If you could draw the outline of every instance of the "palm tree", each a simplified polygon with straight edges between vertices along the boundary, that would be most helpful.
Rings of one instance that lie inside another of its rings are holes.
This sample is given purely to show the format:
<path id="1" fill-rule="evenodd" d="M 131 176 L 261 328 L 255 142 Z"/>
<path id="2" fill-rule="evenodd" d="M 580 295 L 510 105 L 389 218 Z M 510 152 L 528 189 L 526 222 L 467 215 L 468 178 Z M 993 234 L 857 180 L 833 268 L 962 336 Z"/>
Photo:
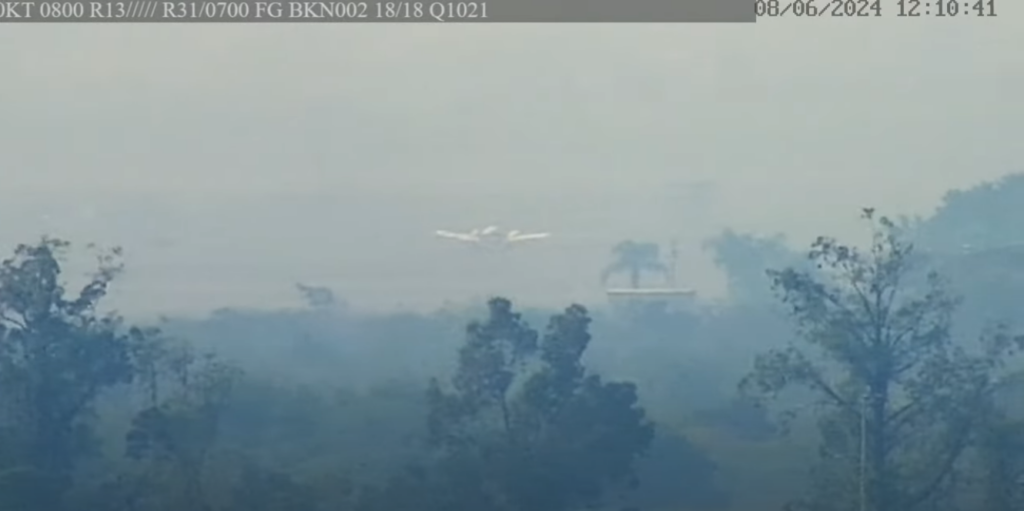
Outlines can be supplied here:
<path id="1" fill-rule="evenodd" d="M 612 252 L 614 259 L 605 269 L 602 274 L 602 284 L 606 283 L 610 276 L 617 273 L 629 273 L 631 288 L 639 288 L 641 275 L 645 272 L 658 273 L 664 276 L 668 276 L 669 270 L 660 260 L 659 246 L 655 243 L 645 243 L 628 240 L 619 243 L 612 248 Z"/>

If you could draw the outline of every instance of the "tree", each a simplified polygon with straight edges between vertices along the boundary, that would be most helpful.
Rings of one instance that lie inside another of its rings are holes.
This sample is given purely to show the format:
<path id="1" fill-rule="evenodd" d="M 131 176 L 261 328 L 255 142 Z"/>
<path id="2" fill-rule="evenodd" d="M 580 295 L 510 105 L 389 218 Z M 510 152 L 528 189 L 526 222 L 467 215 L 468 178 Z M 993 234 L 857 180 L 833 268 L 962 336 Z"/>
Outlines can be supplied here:
<path id="1" fill-rule="evenodd" d="M 268 471 L 256 466 L 246 466 L 234 491 L 230 511 L 283 511 L 312 510 L 317 509 L 316 494 L 312 489 L 295 481 L 287 474 L 272 471 Z"/>
<path id="2" fill-rule="evenodd" d="M 1021 229 L 1019 219 L 1024 217 L 1024 173 L 1014 173 L 993 182 L 986 182 L 964 190 L 952 190 L 945 194 L 939 207 L 931 217 L 906 219 L 903 226 L 921 248 L 942 253 L 958 253 L 966 248 L 972 250 L 987 250 L 1012 245 L 1024 244 L 1024 233 Z"/>
<path id="3" fill-rule="evenodd" d="M 69 489 L 74 466 L 93 446 L 90 418 L 93 404 L 104 390 L 130 381 L 134 374 L 129 353 L 133 340 L 145 335 L 135 328 L 125 332 L 117 315 L 99 315 L 97 307 L 106 294 L 109 285 L 120 271 L 119 250 L 99 254 L 97 270 L 76 295 L 67 296 L 59 258 L 68 251 L 69 243 L 44 237 L 37 245 L 18 245 L 13 256 L 0 264 L 0 429 L 0 486 L 7 477 L 17 478 L 19 509 L 61 509 L 63 494 Z"/>
<path id="4" fill-rule="evenodd" d="M 429 436 L 435 459 L 429 470 L 414 470 L 396 479 L 386 493 L 377 492 L 373 503 L 364 509 L 404 509 L 405 499 L 419 509 L 454 511 L 475 511 L 481 509 L 520 511 L 562 511 L 600 502 L 608 490 L 629 480 L 635 458 L 643 453 L 653 438 L 653 426 L 637 403 L 636 391 L 632 383 L 608 382 L 586 370 L 580 360 L 590 341 L 588 330 L 590 319 L 585 309 L 575 304 L 551 319 L 543 338 L 526 324 L 507 299 L 491 299 L 487 321 L 469 324 L 466 341 L 459 353 L 457 369 L 447 388 L 435 379 L 429 389 Z"/>
<path id="5" fill-rule="evenodd" d="M 126 455 L 131 459 L 151 462 L 147 476 L 169 469 L 169 474 L 161 482 L 180 489 L 174 494 L 183 500 L 177 505 L 167 502 L 166 508 L 158 505 L 157 509 L 184 507 L 201 511 L 211 509 L 205 486 L 211 453 L 217 442 L 221 418 L 226 408 L 232 390 L 241 373 L 238 369 L 222 362 L 210 355 L 196 356 L 186 345 L 177 349 L 163 350 L 162 367 L 157 370 L 149 393 L 155 399 L 133 418 L 130 431 L 126 435 Z M 156 381 L 164 381 L 171 390 L 165 397 L 155 391 Z M 143 476 L 139 482 L 146 483 L 148 478 Z M 168 501 L 166 494 L 157 500 Z"/>
<path id="6" fill-rule="evenodd" d="M 935 258 L 937 267 L 949 278 L 951 286 L 965 298 L 956 318 L 958 330 L 976 331 L 987 323 L 998 322 L 1010 324 L 1019 323 L 1024 309 L 1024 245 L 974 251 L 968 253 Z"/>
<path id="7" fill-rule="evenodd" d="M 613 274 L 625 273 L 629 275 L 631 288 L 639 288 L 642 274 L 646 272 L 655 273 L 668 276 L 669 270 L 660 260 L 660 250 L 657 244 L 637 242 L 629 240 L 619 243 L 612 248 L 613 260 L 605 269 L 602 274 L 602 283 L 606 283 Z"/>
<path id="8" fill-rule="evenodd" d="M 821 406 L 822 464 L 816 472 L 822 486 L 807 503 L 810 509 L 850 509 L 860 502 L 872 511 L 906 511 L 930 505 L 936 510 L 953 485 L 958 467 L 990 406 L 1004 358 L 1022 343 L 999 328 L 982 338 L 981 349 L 969 350 L 950 338 L 950 319 L 958 300 L 948 294 L 938 274 L 915 272 L 912 245 L 903 240 L 894 224 L 885 217 L 876 219 L 870 209 L 863 215 L 873 228 L 872 244 L 867 252 L 821 236 L 813 243 L 809 256 L 822 271 L 816 275 L 793 268 L 768 272 L 795 322 L 802 342 L 757 356 L 753 372 L 741 384 L 743 389 L 761 397 L 772 396 L 792 385 L 811 389 Z"/>
<path id="9" fill-rule="evenodd" d="M 1019 503 L 1024 502 L 1024 487 L 1021 483 L 1024 479 L 1024 422 L 1011 419 L 1004 414 L 997 411 L 987 416 L 979 435 L 978 455 L 983 492 L 981 505 L 985 511 L 1017 511 L 1021 508 Z"/>
<path id="10" fill-rule="evenodd" d="M 700 449 L 681 435 L 659 428 L 651 445 L 649 455 L 638 463 L 637 472 L 640 483 L 638 490 L 628 501 L 639 509 L 662 510 L 674 509 L 679 510 L 688 509 L 705 511 L 730 509 L 730 494 L 722 490 L 715 479 L 719 474 L 719 467 Z"/>
<path id="11" fill-rule="evenodd" d="M 760 237 L 755 235 L 738 233 L 728 228 L 717 236 L 704 242 L 704 248 L 712 252 L 715 264 L 726 273 L 730 298 L 736 301 L 764 303 L 772 300 L 770 281 L 765 272 L 772 268 L 794 266 L 800 268 L 803 261 L 799 254 L 789 249 L 784 236 Z"/>
<path id="12" fill-rule="evenodd" d="M 992 182 L 985 182 L 969 188 L 949 191 L 943 196 L 941 204 L 932 215 L 924 218 L 904 219 L 902 227 L 921 250 L 920 257 L 928 257 L 950 280 L 951 287 L 964 296 L 964 302 L 957 314 L 957 328 L 975 332 L 984 321 L 1016 322 L 1021 315 L 1021 305 L 1024 301 L 1024 233 L 1018 220 L 1024 216 L 1024 173 L 1015 173 Z"/>

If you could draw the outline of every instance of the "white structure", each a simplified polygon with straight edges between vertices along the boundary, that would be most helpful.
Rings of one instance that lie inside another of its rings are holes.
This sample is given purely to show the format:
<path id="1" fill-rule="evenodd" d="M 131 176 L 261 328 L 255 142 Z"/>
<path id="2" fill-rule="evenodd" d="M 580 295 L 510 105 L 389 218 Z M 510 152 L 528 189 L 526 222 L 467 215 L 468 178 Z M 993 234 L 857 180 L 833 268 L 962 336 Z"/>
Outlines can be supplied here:
<path id="1" fill-rule="evenodd" d="M 496 226 L 489 226 L 482 228 L 477 228 L 464 233 L 441 230 L 435 231 L 435 235 L 442 238 L 450 239 L 487 248 L 496 249 L 506 248 L 511 245 L 527 241 L 546 239 L 552 235 L 548 233 L 525 233 L 515 230 L 504 232 Z"/>
<path id="2" fill-rule="evenodd" d="M 690 310 L 695 306 L 696 294 L 695 290 L 680 288 L 640 288 L 636 289 L 630 288 L 620 288 L 616 289 L 607 289 L 606 293 L 611 306 L 627 306 L 640 303 L 664 303 L 669 308 L 675 310 Z"/>

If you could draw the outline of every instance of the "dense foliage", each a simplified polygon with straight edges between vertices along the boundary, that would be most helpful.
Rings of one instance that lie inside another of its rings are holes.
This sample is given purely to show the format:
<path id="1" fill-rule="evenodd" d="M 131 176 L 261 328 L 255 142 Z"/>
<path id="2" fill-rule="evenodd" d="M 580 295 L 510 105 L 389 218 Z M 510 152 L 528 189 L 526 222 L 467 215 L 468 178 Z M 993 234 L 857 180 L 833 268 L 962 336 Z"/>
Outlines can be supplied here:
<path id="1" fill-rule="evenodd" d="M 738 294 L 730 304 L 704 309 L 649 308 L 622 313 L 571 305 L 560 311 L 517 309 L 507 298 L 433 314 L 357 315 L 328 289 L 301 285 L 308 308 L 277 311 L 220 310 L 203 319 L 165 319 L 158 325 L 131 325 L 116 314 L 101 314 L 104 297 L 120 273 L 119 251 L 100 253 L 95 272 L 75 289 L 62 272 L 69 244 L 52 238 L 19 247 L 0 266 L 0 511 L 572 511 L 581 509 L 667 511 L 798 509 L 891 511 L 1018 510 L 1024 500 L 1024 421 L 1022 417 L 1021 337 L 999 320 L 1020 315 L 1024 282 L 1014 279 L 1020 259 L 995 245 L 1012 245 L 1013 233 L 990 232 L 980 253 L 937 254 L 941 236 L 956 244 L 974 222 L 993 219 L 1012 206 L 1001 198 L 1016 182 L 951 195 L 934 218 L 897 224 L 864 210 L 873 236 L 868 246 L 856 247 L 822 235 L 804 256 L 782 240 L 726 232 L 709 244 Z M 635 287 L 644 272 L 665 273 L 656 245 L 626 242 L 616 247 L 607 275 L 623 273 Z M 958 206 L 964 200 L 1004 205 L 985 209 Z M 991 230 L 1018 228 L 1009 221 L 987 224 Z"/>

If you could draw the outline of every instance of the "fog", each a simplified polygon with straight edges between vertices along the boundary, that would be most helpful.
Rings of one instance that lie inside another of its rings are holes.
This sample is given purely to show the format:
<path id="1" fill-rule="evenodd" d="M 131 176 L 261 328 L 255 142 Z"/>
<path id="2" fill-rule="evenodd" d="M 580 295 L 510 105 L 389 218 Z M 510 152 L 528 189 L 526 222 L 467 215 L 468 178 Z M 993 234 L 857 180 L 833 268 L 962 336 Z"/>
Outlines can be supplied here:
<path id="1" fill-rule="evenodd" d="M 4 212 L 20 220 L 4 227 L 7 246 L 42 232 L 48 213 L 70 239 L 121 244 L 135 266 L 124 311 L 143 313 L 146 302 L 189 314 L 227 305 L 279 306 L 290 283 L 308 279 L 343 289 L 355 306 L 378 311 L 401 306 L 421 310 L 497 289 L 544 306 L 602 298 L 596 279 L 609 245 L 628 237 L 680 241 L 680 277 L 707 297 L 722 297 L 725 285 L 699 242 L 726 226 L 766 233 L 785 232 L 803 242 L 824 231 L 852 235 L 856 228 L 849 212 L 868 204 L 899 213 L 928 213 L 944 191 L 1016 171 L 1015 136 L 1023 107 L 1014 99 L 1024 76 L 1015 51 L 1023 37 L 1016 5 L 1004 4 L 995 19 L 898 19 L 892 6 L 881 19 L 780 19 L 745 25 L 504 26 L 362 25 L 245 26 L 11 25 L 1 34 L 5 98 L 0 104 L 0 141 L 5 160 Z M 551 243 L 518 252 L 499 273 L 476 257 L 431 238 L 434 228 L 466 229 L 487 224 L 556 233 Z M 207 286 L 200 300 L 181 288 Z"/>
<path id="2" fill-rule="evenodd" d="M 1024 80 L 1024 6 L 998 3 L 996 18 L 899 18 L 891 1 L 880 19 L 765 19 L 754 25 L 6 25 L 0 36 L 0 152 L 2 156 L 0 292 L 0 511 L 759 511 L 775 509 L 818 511 L 1019 511 L 1024 470 L 1020 304 L 1024 302 L 1024 176 L 1019 148 Z M 464 232 L 489 225 L 552 236 L 495 250 L 434 235 L 437 229 Z"/>

